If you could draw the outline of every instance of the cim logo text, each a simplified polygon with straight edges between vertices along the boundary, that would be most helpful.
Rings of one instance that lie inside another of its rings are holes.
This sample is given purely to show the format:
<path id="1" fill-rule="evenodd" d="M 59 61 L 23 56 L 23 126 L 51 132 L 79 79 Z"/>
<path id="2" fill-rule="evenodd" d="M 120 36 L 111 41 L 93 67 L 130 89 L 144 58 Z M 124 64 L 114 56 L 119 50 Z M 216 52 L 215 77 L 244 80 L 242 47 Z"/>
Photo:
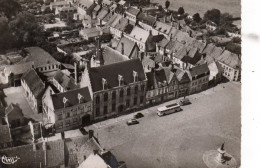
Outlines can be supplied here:
<path id="1" fill-rule="evenodd" d="M 17 157 L 6 157 L 4 154 L 4 157 L 3 155 L 1 159 L 2 163 L 7 164 L 13 164 L 17 162 L 20 158 L 16 156 Z"/>

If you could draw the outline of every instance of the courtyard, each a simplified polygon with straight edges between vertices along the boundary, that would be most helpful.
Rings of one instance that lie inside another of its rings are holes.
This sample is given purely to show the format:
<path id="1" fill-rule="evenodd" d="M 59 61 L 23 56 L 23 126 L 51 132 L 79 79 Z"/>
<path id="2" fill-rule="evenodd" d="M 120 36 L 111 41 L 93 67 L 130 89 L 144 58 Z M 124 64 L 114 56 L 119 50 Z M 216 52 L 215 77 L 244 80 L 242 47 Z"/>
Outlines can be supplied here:
<path id="1" fill-rule="evenodd" d="M 5 100 L 7 104 L 8 105 L 12 104 L 11 103 L 19 105 L 20 109 L 21 108 L 24 115 L 27 119 L 31 119 L 30 118 L 36 121 L 42 121 L 42 114 L 35 114 L 30 107 L 30 106 L 27 100 L 24 95 L 24 91 L 22 87 L 22 86 L 18 87 L 13 87 L 7 88 L 3 90 L 5 94 L 6 95 Z"/>

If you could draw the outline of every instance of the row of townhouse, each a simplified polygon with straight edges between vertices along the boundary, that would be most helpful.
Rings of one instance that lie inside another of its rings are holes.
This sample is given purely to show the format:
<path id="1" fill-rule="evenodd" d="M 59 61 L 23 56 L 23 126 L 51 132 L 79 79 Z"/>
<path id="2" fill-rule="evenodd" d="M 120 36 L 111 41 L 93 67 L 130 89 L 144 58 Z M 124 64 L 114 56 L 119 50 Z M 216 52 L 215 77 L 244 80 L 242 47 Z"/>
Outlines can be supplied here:
<path id="1" fill-rule="evenodd" d="M 167 67 L 160 67 L 151 71 L 146 73 L 148 80 L 146 96 L 146 103 L 148 104 L 159 103 L 163 101 L 180 97 L 187 96 L 187 95 L 202 91 L 207 89 L 209 81 L 210 71 L 207 64 L 204 64 L 193 68 L 191 68 L 188 70 L 184 70 L 177 68 L 175 68 L 171 65 Z"/>

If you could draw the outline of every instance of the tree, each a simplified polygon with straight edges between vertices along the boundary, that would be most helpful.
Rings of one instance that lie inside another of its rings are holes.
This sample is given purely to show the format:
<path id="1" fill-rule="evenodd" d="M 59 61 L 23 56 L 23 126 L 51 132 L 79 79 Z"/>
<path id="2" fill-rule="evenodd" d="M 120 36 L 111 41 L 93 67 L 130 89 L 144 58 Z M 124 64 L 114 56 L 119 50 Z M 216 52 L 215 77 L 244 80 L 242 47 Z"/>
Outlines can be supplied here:
<path id="1" fill-rule="evenodd" d="M 9 20 L 12 16 L 16 16 L 18 12 L 20 12 L 22 8 L 21 7 L 19 3 L 13 0 L 0 0 L 0 13 L 6 14 L 5 15 Z"/>
<path id="2" fill-rule="evenodd" d="M 218 26 L 220 22 L 221 13 L 220 10 L 216 9 L 211 9 L 213 10 L 208 10 L 204 15 L 204 20 L 208 21 L 209 20 L 217 24 Z"/>
<path id="3" fill-rule="evenodd" d="M 8 25 L 8 19 L 5 17 L 0 17 L 0 33 L 1 31 L 0 36 L 0 50 L 4 50 L 8 49 L 12 47 L 13 39 L 13 38 L 12 34 Z"/>
<path id="4" fill-rule="evenodd" d="M 168 9 L 170 5 L 170 4 L 169 0 L 166 0 L 165 4 L 165 8 Z"/>
<path id="5" fill-rule="evenodd" d="M 199 14 L 200 13 L 197 13 L 193 15 L 193 20 L 198 23 L 202 20 Z"/>
<path id="6" fill-rule="evenodd" d="M 25 45 L 32 45 L 35 43 L 34 38 L 37 36 L 41 36 L 42 28 L 38 23 L 37 20 L 34 15 L 31 14 L 26 12 L 22 12 L 13 20 L 10 22 L 9 23 L 10 31 L 11 29 L 12 33 L 16 39 L 17 48 L 18 47 L 22 47 Z"/>
<path id="7" fill-rule="evenodd" d="M 185 12 L 183 7 L 180 7 L 178 10 L 178 14 L 183 15 Z"/>

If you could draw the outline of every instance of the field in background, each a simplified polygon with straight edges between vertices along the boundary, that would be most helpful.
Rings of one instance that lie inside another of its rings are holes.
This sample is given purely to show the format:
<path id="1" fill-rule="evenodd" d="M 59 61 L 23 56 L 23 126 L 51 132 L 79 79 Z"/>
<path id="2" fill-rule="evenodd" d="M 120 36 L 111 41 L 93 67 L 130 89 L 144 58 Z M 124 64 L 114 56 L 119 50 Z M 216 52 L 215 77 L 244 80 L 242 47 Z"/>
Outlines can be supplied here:
<path id="1" fill-rule="evenodd" d="M 240 17 L 241 13 L 241 0 L 169 0 L 170 2 L 170 8 L 176 10 L 178 10 L 179 7 L 183 7 L 185 11 L 192 15 L 196 13 L 199 13 L 203 18 L 204 13 L 208 10 L 213 8 L 217 8 L 218 9 L 223 13 L 227 12 L 234 16 L 235 17 Z M 166 0 L 151 0 L 151 2 L 155 3 L 159 3 L 164 6 Z"/>

